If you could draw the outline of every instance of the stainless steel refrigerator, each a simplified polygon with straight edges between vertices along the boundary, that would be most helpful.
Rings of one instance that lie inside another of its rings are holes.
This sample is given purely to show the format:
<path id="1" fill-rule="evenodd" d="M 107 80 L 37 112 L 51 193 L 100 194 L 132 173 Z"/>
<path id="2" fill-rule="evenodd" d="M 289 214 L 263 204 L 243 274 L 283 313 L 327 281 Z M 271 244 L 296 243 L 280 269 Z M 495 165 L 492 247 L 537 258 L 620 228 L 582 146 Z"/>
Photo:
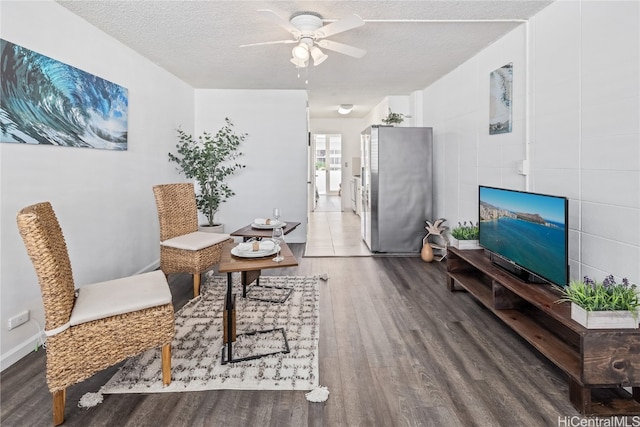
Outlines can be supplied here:
<path id="1" fill-rule="evenodd" d="M 361 230 L 363 239 L 372 252 L 403 254 L 419 253 L 422 247 L 422 240 L 426 233 L 426 220 L 433 221 L 432 182 L 432 129 L 423 127 L 398 127 L 375 125 L 363 131 L 361 135 L 362 188 Z"/>

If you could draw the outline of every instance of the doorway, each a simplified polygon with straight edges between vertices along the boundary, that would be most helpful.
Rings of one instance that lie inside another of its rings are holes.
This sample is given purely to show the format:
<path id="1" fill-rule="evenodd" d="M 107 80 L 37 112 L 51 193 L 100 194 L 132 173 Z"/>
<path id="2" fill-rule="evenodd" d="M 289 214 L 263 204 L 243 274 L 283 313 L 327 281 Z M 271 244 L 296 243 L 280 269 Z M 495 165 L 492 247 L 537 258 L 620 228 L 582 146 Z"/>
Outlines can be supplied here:
<path id="1" fill-rule="evenodd" d="M 339 196 L 341 192 L 342 174 L 342 138 L 340 134 L 314 134 L 313 138 L 315 178 L 315 187 L 316 200 L 320 196 Z"/>
<path id="2" fill-rule="evenodd" d="M 304 257 L 372 256 L 370 252 L 362 240 L 360 234 L 360 219 L 348 204 L 343 210 L 341 191 L 350 191 L 350 182 L 348 178 L 342 186 L 342 134 L 311 134 L 309 148 L 309 181 L 313 199 L 309 204 L 307 240 Z"/>

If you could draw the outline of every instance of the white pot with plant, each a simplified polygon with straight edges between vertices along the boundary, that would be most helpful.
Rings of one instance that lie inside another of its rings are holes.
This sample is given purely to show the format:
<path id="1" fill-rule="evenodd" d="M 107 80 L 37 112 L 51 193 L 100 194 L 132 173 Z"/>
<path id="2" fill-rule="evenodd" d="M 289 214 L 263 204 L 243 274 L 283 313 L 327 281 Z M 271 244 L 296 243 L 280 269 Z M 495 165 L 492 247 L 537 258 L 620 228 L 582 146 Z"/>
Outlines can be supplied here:
<path id="1" fill-rule="evenodd" d="M 387 116 L 381 120 L 381 121 L 387 125 L 401 124 L 404 120 L 404 115 L 405 114 L 392 112 L 390 108 L 389 107 L 389 112 Z"/>
<path id="2" fill-rule="evenodd" d="M 450 239 L 449 239 L 451 246 L 461 249 L 480 249 L 479 240 L 479 232 L 478 223 L 474 224 L 470 221 L 468 224 L 465 220 L 463 224 L 460 223 L 450 231 Z"/>
<path id="3" fill-rule="evenodd" d="M 617 282 L 613 275 L 609 275 L 601 282 L 594 281 L 587 276 L 581 281 L 573 281 L 567 286 L 563 287 L 555 286 L 562 296 L 558 303 L 571 302 L 571 318 L 585 327 L 591 329 L 628 328 L 634 329 L 638 327 L 638 310 L 640 306 L 636 286 L 623 277 L 621 284 Z"/>
<path id="4" fill-rule="evenodd" d="M 215 216 L 221 204 L 235 194 L 228 185 L 226 181 L 228 177 L 246 166 L 236 160 L 244 154 L 239 151 L 239 146 L 246 139 L 247 133 L 236 133 L 229 118 L 225 118 L 225 125 L 214 135 L 206 131 L 200 136 L 195 138 L 181 129 L 177 129 L 179 141 L 176 145 L 177 155 L 169 153 L 169 161 L 177 163 L 180 172 L 197 183 L 198 189 L 196 196 L 197 209 L 207 218 L 207 223 L 199 225 L 203 231 L 212 231 L 223 232 L 220 228 L 221 224 L 215 222 Z"/>

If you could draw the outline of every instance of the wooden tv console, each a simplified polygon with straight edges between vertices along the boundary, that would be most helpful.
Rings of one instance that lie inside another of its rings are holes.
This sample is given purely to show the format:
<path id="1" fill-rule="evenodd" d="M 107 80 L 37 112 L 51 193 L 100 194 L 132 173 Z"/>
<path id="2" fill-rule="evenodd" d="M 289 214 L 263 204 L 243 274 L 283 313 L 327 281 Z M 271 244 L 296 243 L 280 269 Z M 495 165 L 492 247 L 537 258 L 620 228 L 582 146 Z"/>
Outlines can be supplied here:
<path id="1" fill-rule="evenodd" d="M 497 266 L 493 265 L 484 250 L 460 250 L 449 246 L 447 256 L 447 287 L 451 292 L 460 287 L 467 291 L 490 310 L 507 325 L 567 374 L 570 400 L 580 413 L 587 415 L 607 416 L 616 415 L 640 415 L 640 329 L 615 329 L 599 330 L 587 329 L 571 319 L 569 303 L 555 303 L 561 296 L 551 286 L 526 283 L 516 278 Z"/>

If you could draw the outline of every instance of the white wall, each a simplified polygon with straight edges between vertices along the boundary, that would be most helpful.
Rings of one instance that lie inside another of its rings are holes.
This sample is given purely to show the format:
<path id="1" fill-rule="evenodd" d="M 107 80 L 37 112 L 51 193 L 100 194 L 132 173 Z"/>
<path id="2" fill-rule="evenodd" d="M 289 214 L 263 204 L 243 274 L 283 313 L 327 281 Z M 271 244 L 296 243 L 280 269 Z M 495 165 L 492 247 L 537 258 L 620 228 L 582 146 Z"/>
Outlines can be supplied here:
<path id="1" fill-rule="evenodd" d="M 159 258 L 157 214 L 151 186 L 157 183 L 180 180 L 174 165 L 168 162 L 167 155 L 177 141 L 175 130 L 179 125 L 193 122 L 193 89 L 184 83 L 53 2 L 1 1 L 0 6 L 0 37 L 128 88 L 129 104 L 128 129 L 128 150 L 123 152 L 92 149 L 26 145 L 5 143 L 0 144 L 1 181 L 0 326 L 2 365 L 3 369 L 33 349 L 39 326 L 44 328 L 44 317 L 37 278 L 17 230 L 15 213 L 23 207 L 41 201 L 50 201 L 55 209 L 68 245 L 76 286 L 119 277 L 155 268 Z M 7 319 L 26 309 L 30 310 L 32 321 L 8 332 Z"/>
<path id="2" fill-rule="evenodd" d="M 436 195 L 435 201 L 437 216 L 447 218 L 450 225 L 477 217 L 477 186 L 481 184 L 567 196 L 570 200 L 570 265 L 572 278 L 577 279 L 586 274 L 599 279 L 610 273 L 640 284 L 640 116 L 640 3 L 636 1 L 558 1 L 541 11 L 530 23 L 528 38 L 525 24 L 519 27 L 423 91 L 423 124 L 434 128 Z M 509 62 L 514 63 L 513 133 L 488 136 L 489 72 Z M 532 163 L 529 178 L 517 174 L 517 163 L 526 158 Z"/>
<path id="3" fill-rule="evenodd" d="M 195 132 L 198 136 L 203 131 L 215 132 L 223 125 L 225 116 L 232 121 L 237 132 L 249 134 L 239 150 L 246 154 L 240 158 L 246 167 L 229 178 L 229 185 L 236 194 L 221 206 L 216 219 L 224 224 L 228 233 L 248 224 L 258 217 L 271 217 L 273 207 L 278 206 L 282 209 L 283 220 L 301 222 L 300 226 L 286 237 L 286 241 L 292 243 L 306 242 L 307 210 L 307 150 L 308 146 L 307 99 L 306 90 L 195 90 Z"/>

